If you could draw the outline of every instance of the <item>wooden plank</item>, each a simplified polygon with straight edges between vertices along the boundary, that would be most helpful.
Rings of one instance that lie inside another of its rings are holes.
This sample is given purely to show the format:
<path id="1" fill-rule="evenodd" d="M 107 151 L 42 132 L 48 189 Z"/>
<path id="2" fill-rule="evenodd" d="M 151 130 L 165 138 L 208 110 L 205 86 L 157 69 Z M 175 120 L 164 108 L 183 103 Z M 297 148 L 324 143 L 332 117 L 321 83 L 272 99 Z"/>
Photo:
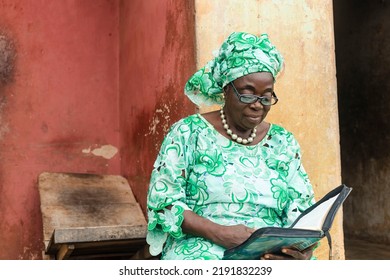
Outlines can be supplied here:
<path id="1" fill-rule="evenodd" d="M 68 205 L 60 206 L 41 206 L 43 223 L 44 239 L 45 241 L 49 241 L 55 229 L 68 228 L 88 228 L 120 226 L 137 227 L 141 226 L 146 227 L 146 221 L 144 216 L 138 205 L 139 204 L 109 204 L 105 205 L 80 205 L 72 206 Z"/>
<path id="2" fill-rule="evenodd" d="M 127 181 L 124 177 L 115 175 L 75 174 L 77 173 L 51 173 L 45 172 L 39 175 L 39 185 L 41 205 L 70 205 L 103 204 L 110 200 L 113 203 L 137 203 L 137 202 Z"/>
<path id="3" fill-rule="evenodd" d="M 146 226 L 142 225 L 136 226 L 103 226 L 99 227 L 77 228 L 62 228 L 54 230 L 54 244 L 69 243 L 73 243 L 90 242 L 97 241 L 120 240 L 146 238 Z"/>

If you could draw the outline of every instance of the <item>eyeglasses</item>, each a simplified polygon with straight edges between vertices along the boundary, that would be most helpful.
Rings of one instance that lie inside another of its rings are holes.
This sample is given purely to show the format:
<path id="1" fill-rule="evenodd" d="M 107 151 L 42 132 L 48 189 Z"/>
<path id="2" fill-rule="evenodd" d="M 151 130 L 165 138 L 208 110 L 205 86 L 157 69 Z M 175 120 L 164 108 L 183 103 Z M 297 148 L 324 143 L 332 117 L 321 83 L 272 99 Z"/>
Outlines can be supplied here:
<path id="1" fill-rule="evenodd" d="M 240 102 L 247 104 L 251 104 L 256 102 L 259 101 L 262 105 L 267 106 L 275 105 L 278 101 L 278 99 L 275 93 L 276 92 L 272 92 L 272 96 L 258 96 L 251 94 L 242 94 L 238 93 L 238 92 L 233 83 L 234 82 L 230 82 L 234 90 L 234 91 Z"/>

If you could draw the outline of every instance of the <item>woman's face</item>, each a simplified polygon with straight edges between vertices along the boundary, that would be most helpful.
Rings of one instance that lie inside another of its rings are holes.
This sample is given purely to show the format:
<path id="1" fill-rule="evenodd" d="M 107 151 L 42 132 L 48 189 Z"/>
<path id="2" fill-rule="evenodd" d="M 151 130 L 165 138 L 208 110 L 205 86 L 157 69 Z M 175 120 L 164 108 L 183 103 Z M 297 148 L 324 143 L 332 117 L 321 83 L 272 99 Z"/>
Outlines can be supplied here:
<path id="1" fill-rule="evenodd" d="M 251 104 L 247 104 L 240 102 L 232 87 L 229 83 L 225 88 L 226 95 L 225 96 L 225 105 L 224 109 L 228 124 L 237 130 L 242 131 L 250 130 L 261 123 L 265 118 L 270 109 L 270 106 L 264 106 L 258 101 Z M 239 78 L 233 81 L 233 83 L 238 93 L 242 95 L 247 94 L 251 94 L 259 96 L 271 96 L 274 88 L 274 80 L 272 74 L 268 72 L 257 72 Z"/>

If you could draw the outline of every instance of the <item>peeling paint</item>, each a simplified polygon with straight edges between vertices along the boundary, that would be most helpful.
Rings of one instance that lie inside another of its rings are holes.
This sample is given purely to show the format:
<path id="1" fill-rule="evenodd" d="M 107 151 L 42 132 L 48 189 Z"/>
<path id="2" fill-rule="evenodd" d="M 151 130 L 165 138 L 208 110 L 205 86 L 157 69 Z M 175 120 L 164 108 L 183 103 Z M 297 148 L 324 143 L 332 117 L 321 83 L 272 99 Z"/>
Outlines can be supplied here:
<path id="1" fill-rule="evenodd" d="M 149 136 L 154 135 L 160 133 L 157 131 L 160 131 L 157 127 L 162 121 L 163 131 L 165 133 L 169 130 L 170 124 L 169 126 L 170 120 L 170 108 L 167 104 L 163 104 L 163 108 L 156 109 L 153 117 L 150 123 L 148 131 L 144 136 Z"/>
<path id="2" fill-rule="evenodd" d="M 23 260 L 27 258 L 25 257 L 28 256 L 27 259 L 32 260 L 37 260 L 41 259 L 40 255 L 38 253 L 34 253 L 32 249 L 33 248 L 28 247 L 24 247 L 23 250 L 23 254 L 20 254 L 18 257 L 19 260 Z"/>
<path id="3" fill-rule="evenodd" d="M 2 124 L 0 127 L 0 141 L 4 139 L 2 138 L 4 138 L 7 133 L 8 135 L 9 129 L 9 128 L 8 124 Z M 2 122 L 1 120 L 1 116 L 0 118 L 0 122 Z"/>
<path id="4" fill-rule="evenodd" d="M 98 148 L 92 149 L 91 148 L 91 147 L 82 150 L 82 153 L 89 154 L 91 154 L 95 156 L 99 156 L 104 158 L 106 159 L 110 159 L 114 157 L 118 152 L 118 149 L 115 147 L 111 145 L 104 145 Z"/>

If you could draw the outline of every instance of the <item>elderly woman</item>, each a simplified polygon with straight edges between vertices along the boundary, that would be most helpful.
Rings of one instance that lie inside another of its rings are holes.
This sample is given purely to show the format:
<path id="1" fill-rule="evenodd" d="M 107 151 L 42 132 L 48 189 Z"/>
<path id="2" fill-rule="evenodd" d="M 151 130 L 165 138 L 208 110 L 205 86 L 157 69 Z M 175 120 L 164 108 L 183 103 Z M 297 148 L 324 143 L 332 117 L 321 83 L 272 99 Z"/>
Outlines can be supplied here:
<path id="1" fill-rule="evenodd" d="M 190 78 L 185 87 L 185 93 L 197 106 L 221 104 L 221 110 L 188 116 L 173 125 L 163 142 L 152 172 L 148 195 L 148 228 L 147 241 L 150 246 L 150 254 L 156 256 L 161 254 L 161 259 L 216 259 L 222 259 L 225 250 L 238 245 L 247 239 L 255 229 L 267 226 L 288 227 L 298 216 L 304 210 L 314 203 L 313 191 L 307 175 L 301 163 L 300 147 L 292 134 L 280 126 L 265 121 L 268 112 L 278 101 L 274 88 L 275 79 L 283 64 L 282 56 L 271 43 L 265 33 L 259 37 L 243 32 L 235 32 L 230 35 L 222 45 L 217 56 Z M 312 255 L 312 247 L 302 252 L 292 249 L 286 249 L 282 254 L 265 254 L 261 259 L 310 259 Z"/>

